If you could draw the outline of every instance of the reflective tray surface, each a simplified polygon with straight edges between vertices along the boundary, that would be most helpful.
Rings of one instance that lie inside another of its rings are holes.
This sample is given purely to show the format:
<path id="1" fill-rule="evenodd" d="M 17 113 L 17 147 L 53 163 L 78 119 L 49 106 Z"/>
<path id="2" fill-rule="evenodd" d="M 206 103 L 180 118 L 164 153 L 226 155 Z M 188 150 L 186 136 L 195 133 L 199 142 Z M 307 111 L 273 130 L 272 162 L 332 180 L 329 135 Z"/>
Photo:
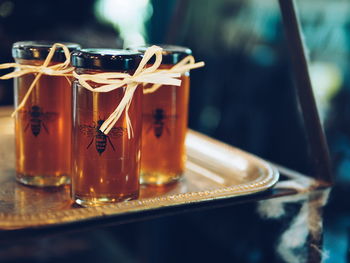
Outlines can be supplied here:
<path id="1" fill-rule="evenodd" d="M 252 155 L 193 131 L 189 131 L 186 140 L 188 160 L 184 177 L 179 183 L 166 187 L 141 187 L 140 199 L 101 207 L 85 208 L 74 207 L 70 199 L 70 191 L 69 186 L 62 187 L 55 189 L 40 189 L 19 184 L 14 180 L 15 174 L 14 165 L 15 161 L 14 148 L 13 120 L 9 116 L 11 109 L 7 108 L 0 108 L 0 230 L 47 227 L 115 217 L 129 213 L 133 213 L 189 204 L 219 199 L 232 198 L 264 191 L 272 187 L 278 180 L 279 175 L 277 170 L 268 163 Z"/>

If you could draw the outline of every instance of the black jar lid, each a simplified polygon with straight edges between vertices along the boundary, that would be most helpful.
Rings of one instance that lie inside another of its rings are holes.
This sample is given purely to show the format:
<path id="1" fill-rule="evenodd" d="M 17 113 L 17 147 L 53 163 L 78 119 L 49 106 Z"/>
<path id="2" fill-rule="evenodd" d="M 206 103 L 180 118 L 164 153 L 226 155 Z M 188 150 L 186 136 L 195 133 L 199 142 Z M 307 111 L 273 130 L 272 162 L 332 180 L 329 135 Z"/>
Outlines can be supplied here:
<path id="1" fill-rule="evenodd" d="M 189 55 L 193 54 L 192 53 L 191 49 L 185 47 L 173 45 L 156 45 L 163 49 L 162 56 L 163 54 L 162 60 L 162 64 L 169 64 L 171 65 L 176 64 Z M 152 46 L 150 45 L 146 45 L 144 46 L 131 46 L 127 49 L 131 50 L 135 50 L 144 53 L 148 47 Z M 154 63 L 154 58 L 150 60 L 150 63 Z"/>
<path id="2" fill-rule="evenodd" d="M 82 49 L 72 53 L 71 63 L 73 67 L 80 68 L 91 69 L 106 70 L 125 71 L 136 70 L 141 61 L 143 57 L 142 53 L 136 51 L 119 49 Z"/>
<path id="3" fill-rule="evenodd" d="M 58 42 L 48 41 L 20 41 L 22 42 L 17 42 L 13 44 L 12 51 L 12 55 L 14 58 L 30 60 L 45 60 L 50 51 L 51 47 Z M 62 49 L 63 48 L 57 48 L 54 55 L 51 61 L 60 62 L 65 62 L 66 58 Z M 59 43 L 63 44 L 68 47 L 71 52 L 80 49 L 80 45 L 75 43 L 59 42 Z"/>

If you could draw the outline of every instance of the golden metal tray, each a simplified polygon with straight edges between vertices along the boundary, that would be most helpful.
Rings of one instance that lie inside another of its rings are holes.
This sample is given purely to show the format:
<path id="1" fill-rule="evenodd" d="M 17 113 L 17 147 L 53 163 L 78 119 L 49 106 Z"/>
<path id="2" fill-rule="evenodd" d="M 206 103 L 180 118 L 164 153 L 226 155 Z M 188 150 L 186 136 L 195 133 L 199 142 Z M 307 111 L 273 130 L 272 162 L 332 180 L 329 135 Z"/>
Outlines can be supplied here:
<path id="1" fill-rule="evenodd" d="M 279 175 L 278 171 L 268 163 L 252 155 L 193 131 L 189 131 L 186 142 L 188 154 L 187 168 L 183 179 L 178 184 L 164 188 L 142 187 L 140 199 L 101 207 L 85 208 L 78 208 L 73 205 L 70 199 L 69 186 L 62 187 L 57 189 L 39 189 L 22 185 L 15 181 L 13 120 L 9 116 L 10 108 L 0 108 L 0 230 L 33 228 L 57 226 L 61 225 L 115 217 L 121 215 L 196 203 L 213 200 L 231 198 L 252 194 L 266 190 L 274 185 L 278 181 Z"/>

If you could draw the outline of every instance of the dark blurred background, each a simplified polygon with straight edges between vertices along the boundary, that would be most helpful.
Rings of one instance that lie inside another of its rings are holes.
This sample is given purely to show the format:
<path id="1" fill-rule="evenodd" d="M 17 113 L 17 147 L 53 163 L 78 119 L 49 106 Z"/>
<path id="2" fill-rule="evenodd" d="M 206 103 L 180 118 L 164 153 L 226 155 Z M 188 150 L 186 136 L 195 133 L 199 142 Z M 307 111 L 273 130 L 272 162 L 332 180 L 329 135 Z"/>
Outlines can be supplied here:
<path id="1" fill-rule="evenodd" d="M 207 62 L 205 67 L 191 72 L 191 91 L 189 119 L 190 128 L 204 133 L 272 161 L 307 174 L 311 172 L 310 167 L 307 142 L 293 84 L 289 54 L 281 21 L 277 0 L 74 0 L 49 1 L 45 0 L 0 0 L 0 63 L 11 62 L 11 43 L 23 40 L 50 40 L 76 42 L 85 47 L 98 47 L 119 48 L 133 44 L 154 43 L 167 43 L 188 46 L 193 50 L 195 58 Z M 286 262 L 273 253 L 274 237 L 264 239 L 265 248 L 259 247 L 253 239 L 240 245 L 228 246 L 233 240 L 231 235 L 223 235 L 225 227 L 233 223 L 249 223 L 255 205 L 247 205 L 242 208 L 239 216 L 223 209 L 216 218 L 214 212 L 205 214 L 205 218 L 197 214 L 133 224 L 117 228 L 85 233 L 70 250 L 64 246 L 64 242 L 75 243 L 74 238 L 68 237 L 40 240 L 33 245 L 39 254 L 28 253 L 27 262 L 59 262 L 62 258 L 88 262 L 173 262 L 202 260 L 208 262 L 225 262 L 225 255 L 233 262 Z M 310 71 L 320 116 L 326 132 L 337 180 L 343 182 L 349 181 L 350 157 L 350 106 L 349 60 L 350 38 L 350 2 L 346 0 L 297 0 L 308 53 L 310 57 Z M 9 105 L 13 103 L 12 81 L 0 81 L 0 105 Z M 15 257 L 17 247 L 4 247 L 0 255 L 9 262 L 23 262 L 20 256 Z M 63 247 L 56 256 L 45 251 L 52 246 Z M 255 236 L 250 232 L 246 233 L 242 230 L 231 234 L 241 236 Z M 222 233 L 216 232 L 211 223 L 220 224 Z M 281 231 L 283 224 L 272 227 L 273 231 Z M 213 254 L 203 251 L 207 249 L 213 249 Z"/>

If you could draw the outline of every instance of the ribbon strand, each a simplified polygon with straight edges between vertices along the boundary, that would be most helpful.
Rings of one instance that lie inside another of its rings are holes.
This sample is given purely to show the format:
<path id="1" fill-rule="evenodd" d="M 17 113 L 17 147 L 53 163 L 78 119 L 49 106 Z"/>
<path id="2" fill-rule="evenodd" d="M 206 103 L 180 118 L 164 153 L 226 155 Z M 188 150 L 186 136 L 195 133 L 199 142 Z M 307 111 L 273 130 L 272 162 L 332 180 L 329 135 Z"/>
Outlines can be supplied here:
<path id="1" fill-rule="evenodd" d="M 17 112 L 22 108 L 23 108 L 33 90 L 40 79 L 42 75 L 57 76 L 65 76 L 67 80 L 70 84 L 68 77 L 72 76 L 71 72 L 75 69 L 70 66 L 70 52 L 68 48 L 63 44 L 59 43 L 55 43 L 51 48 L 47 56 L 42 65 L 38 66 L 30 65 L 25 65 L 17 63 L 8 63 L 0 64 L 0 69 L 14 68 L 18 69 L 10 73 L 4 75 L 0 77 L 0 79 L 9 79 L 23 76 L 29 74 L 36 74 L 36 75 L 27 92 L 20 103 L 15 110 L 11 115 L 13 118 Z M 64 52 L 66 59 L 64 62 L 48 66 L 50 63 L 54 55 L 57 48 L 62 48 Z"/>
<path id="2" fill-rule="evenodd" d="M 205 63 L 203 62 L 199 62 L 195 63 L 195 60 L 193 56 L 189 55 L 183 59 L 175 65 L 172 68 L 163 70 L 159 70 L 159 72 L 164 71 L 171 73 L 179 73 L 183 74 L 189 71 L 189 70 L 199 68 L 205 66 Z M 149 88 L 145 88 L 143 89 L 143 93 L 146 94 L 152 93 L 158 90 L 162 85 L 162 84 L 157 83 L 159 84 L 154 84 Z"/>

